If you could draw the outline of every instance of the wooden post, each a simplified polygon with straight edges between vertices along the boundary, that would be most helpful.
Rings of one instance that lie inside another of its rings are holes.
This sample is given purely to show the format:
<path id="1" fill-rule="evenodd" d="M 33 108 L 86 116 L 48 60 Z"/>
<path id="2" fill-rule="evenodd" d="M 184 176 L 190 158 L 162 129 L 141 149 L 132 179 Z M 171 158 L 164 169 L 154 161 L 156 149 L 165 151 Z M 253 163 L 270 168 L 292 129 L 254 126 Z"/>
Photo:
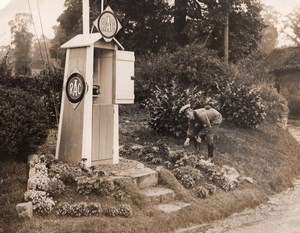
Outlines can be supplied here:
<path id="1" fill-rule="evenodd" d="M 229 11 L 228 13 L 227 11 L 225 20 L 224 37 L 224 61 L 226 65 L 228 65 L 229 59 Z"/>
<path id="2" fill-rule="evenodd" d="M 83 4 L 82 8 L 83 14 L 83 34 L 89 34 L 89 0 L 82 0 L 82 4 Z"/>
<path id="3" fill-rule="evenodd" d="M 104 10 L 104 2 L 105 1 L 101 0 L 101 14 Z"/>

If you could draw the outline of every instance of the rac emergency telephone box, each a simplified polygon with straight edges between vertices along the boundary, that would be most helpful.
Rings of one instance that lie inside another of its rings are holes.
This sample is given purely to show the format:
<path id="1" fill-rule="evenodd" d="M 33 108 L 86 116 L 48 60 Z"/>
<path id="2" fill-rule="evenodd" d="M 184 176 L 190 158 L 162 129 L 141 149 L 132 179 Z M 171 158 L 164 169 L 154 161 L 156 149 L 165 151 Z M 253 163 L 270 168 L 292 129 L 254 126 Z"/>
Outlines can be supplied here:
<path id="1" fill-rule="evenodd" d="M 82 159 L 86 160 L 86 165 L 89 166 L 103 164 L 111 164 L 119 162 L 119 127 L 118 104 L 134 104 L 134 63 L 135 59 L 134 52 L 124 51 L 122 46 L 117 40 L 113 39 L 109 42 L 105 41 L 100 33 L 93 33 L 91 34 L 80 34 L 75 37 L 61 46 L 67 50 L 64 78 L 62 99 L 56 151 L 56 158 L 62 161 L 75 164 L 79 163 Z"/>

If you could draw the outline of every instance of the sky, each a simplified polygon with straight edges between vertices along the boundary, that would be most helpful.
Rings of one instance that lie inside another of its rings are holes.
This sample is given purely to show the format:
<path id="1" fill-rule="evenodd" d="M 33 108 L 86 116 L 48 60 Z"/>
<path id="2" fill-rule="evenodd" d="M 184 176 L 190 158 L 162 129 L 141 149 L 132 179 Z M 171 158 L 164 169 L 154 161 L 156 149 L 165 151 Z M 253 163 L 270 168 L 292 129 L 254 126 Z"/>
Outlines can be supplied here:
<path id="1" fill-rule="evenodd" d="M 64 8 L 64 0 L 0 0 L 0 45 L 6 45 L 10 44 L 11 37 L 10 34 L 10 27 L 7 23 L 11 20 L 14 20 L 16 13 L 30 13 L 30 7 L 32 12 L 34 22 L 36 29 L 38 35 L 42 35 L 42 30 L 46 36 L 51 39 L 55 36 L 52 27 L 58 24 L 56 20 L 61 13 L 63 12 Z M 43 28 L 41 26 L 38 8 L 40 9 L 40 14 Z M 32 33 L 35 34 L 33 26 L 32 28 Z"/>
<path id="2" fill-rule="evenodd" d="M 276 10 L 280 12 L 281 14 L 286 15 L 291 12 L 298 6 L 299 8 L 300 4 L 300 0 L 261 0 L 261 1 L 263 4 L 273 6 Z"/>
<path id="3" fill-rule="evenodd" d="M 64 9 L 64 0 L 0 0 L 0 45 L 6 45 L 10 44 L 11 37 L 10 34 L 10 28 L 8 24 L 9 21 L 14 19 L 15 15 L 18 13 L 30 13 L 29 4 L 33 15 L 33 18 L 38 35 L 42 35 L 42 29 L 41 24 L 39 18 L 38 6 L 39 6 L 44 34 L 51 40 L 54 36 L 54 32 L 52 27 L 58 24 L 56 20 L 63 11 Z M 290 13 L 295 7 L 300 6 L 300 0 L 261 0 L 262 3 L 272 6 L 283 15 Z M 31 31 L 35 34 L 33 26 Z"/>

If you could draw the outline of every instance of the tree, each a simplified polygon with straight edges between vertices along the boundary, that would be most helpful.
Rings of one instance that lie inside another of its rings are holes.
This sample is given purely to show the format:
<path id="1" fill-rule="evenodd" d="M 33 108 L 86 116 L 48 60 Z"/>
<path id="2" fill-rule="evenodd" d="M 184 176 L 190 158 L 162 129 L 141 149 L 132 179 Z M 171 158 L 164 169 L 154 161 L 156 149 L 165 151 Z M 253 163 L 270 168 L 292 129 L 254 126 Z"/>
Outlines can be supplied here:
<path id="1" fill-rule="evenodd" d="M 288 15 L 288 20 L 285 26 L 285 28 L 291 28 L 291 31 L 293 32 L 289 32 L 289 30 L 286 30 L 286 35 L 295 45 L 299 46 L 300 44 L 300 7 L 296 9 L 293 12 Z"/>
<path id="2" fill-rule="evenodd" d="M 168 4 L 165 0 L 155 0 L 150 1 L 146 0 L 133 1 L 127 0 L 112 0 L 108 3 L 114 11 L 122 26 L 121 30 L 116 37 L 127 50 L 134 50 L 137 54 L 146 52 L 144 51 L 158 52 L 161 47 L 166 45 L 169 40 L 168 38 L 171 19 L 168 12 L 170 8 Z M 82 0 L 66 0 L 65 2 L 66 10 L 61 14 L 57 20 L 59 24 L 55 29 L 55 37 L 52 42 L 51 53 L 51 57 L 58 58 L 65 52 L 59 49 L 59 46 L 76 35 L 82 32 Z M 100 15 L 101 4 L 101 0 L 90 0 L 90 21 L 91 25 L 96 18 Z M 107 6 L 107 2 L 105 0 L 105 6 Z"/>
<path id="3" fill-rule="evenodd" d="M 260 43 L 259 44 L 259 49 L 262 53 L 267 54 L 274 50 L 276 45 L 278 41 L 278 35 L 279 37 L 278 31 L 276 25 L 278 25 L 279 21 L 280 13 L 277 12 L 273 7 L 269 6 L 265 6 L 262 11 L 261 13 L 264 20 L 264 22 L 266 26 L 263 30 L 262 33 L 262 38 Z"/>
<path id="4" fill-rule="evenodd" d="M 33 69 L 41 69 L 45 67 L 45 65 L 50 65 L 49 63 L 51 62 L 49 56 L 49 49 L 51 41 L 44 35 L 43 35 L 38 39 L 34 40 L 33 46 L 32 59 L 32 65 Z"/>
<path id="5" fill-rule="evenodd" d="M 200 35 L 206 33 L 210 30 L 211 35 L 207 43 L 207 47 L 219 51 L 219 56 L 223 56 L 224 40 L 224 31 L 227 16 L 228 14 L 229 32 L 229 59 L 232 61 L 236 61 L 250 54 L 257 49 L 261 36 L 261 32 L 264 27 L 262 16 L 260 16 L 261 6 L 257 0 L 248 0 L 240 1 L 242 0 L 212 1 L 206 0 L 206 8 L 207 15 L 205 21 L 207 29 L 203 32 L 199 32 Z"/>
<path id="6" fill-rule="evenodd" d="M 249 54 L 257 49 L 261 36 L 261 32 L 264 26 L 260 13 L 261 7 L 258 0 L 175 0 L 174 5 L 170 5 L 167 0 L 141 0 L 137 1 L 123 0 L 110 0 L 109 4 L 116 14 L 123 27 L 116 37 L 123 46 L 128 50 L 133 50 L 138 54 L 144 54 L 150 52 L 156 53 L 164 47 L 175 50 L 177 46 L 184 46 L 195 42 L 205 44 L 208 48 L 218 50 L 220 56 L 223 56 L 225 16 L 229 13 L 229 34 L 230 42 L 229 47 L 231 60 L 235 61 Z M 79 0 L 66 0 L 65 4 L 67 8 L 64 12 L 58 19 L 59 25 L 56 29 L 56 35 L 54 40 L 51 54 L 59 56 L 58 46 L 77 34 L 82 32 L 82 21 L 81 16 L 82 2 Z M 90 21 L 93 22 L 100 13 L 101 0 L 90 0 Z M 106 6 L 108 1 L 104 1 Z"/>
<path id="7" fill-rule="evenodd" d="M 184 0 L 175 0 L 174 5 L 174 10 L 173 14 L 174 16 L 174 24 L 173 24 L 175 35 L 175 39 L 178 43 L 178 44 L 182 46 L 188 43 L 188 36 L 184 33 L 184 29 L 185 29 L 187 23 L 188 7 L 188 1 Z"/>
<path id="8" fill-rule="evenodd" d="M 28 31 L 28 25 L 33 22 L 32 21 L 32 17 L 30 14 L 24 13 L 18 13 L 20 14 L 16 14 L 15 19 L 10 21 L 9 24 L 11 28 L 11 32 L 13 39 L 12 44 L 14 47 L 14 69 L 15 75 L 27 75 L 31 73 L 31 58 L 30 53 L 32 42 L 33 34 Z"/>
<path id="9" fill-rule="evenodd" d="M 8 49 L 2 49 L 6 51 L 0 62 L 0 78 L 7 77 L 11 77 L 12 75 L 12 69 L 11 65 L 9 61 L 9 56 L 10 48 L 6 48 Z"/>

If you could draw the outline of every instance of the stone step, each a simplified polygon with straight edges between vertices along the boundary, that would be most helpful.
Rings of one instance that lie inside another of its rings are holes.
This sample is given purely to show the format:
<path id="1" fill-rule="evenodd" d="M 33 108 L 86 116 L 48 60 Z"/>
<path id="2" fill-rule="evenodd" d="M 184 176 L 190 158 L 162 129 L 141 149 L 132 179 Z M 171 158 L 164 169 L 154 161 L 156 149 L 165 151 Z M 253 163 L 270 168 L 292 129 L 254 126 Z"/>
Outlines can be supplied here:
<path id="1" fill-rule="evenodd" d="M 133 168 L 119 172 L 114 174 L 117 177 L 130 177 L 134 182 L 137 186 L 138 188 L 143 189 L 152 187 L 157 186 L 158 182 L 158 173 L 155 171 L 149 168 L 145 167 L 141 168 Z"/>
<path id="2" fill-rule="evenodd" d="M 146 196 L 151 202 L 152 203 L 158 204 L 161 203 L 165 203 L 173 200 L 175 196 L 175 194 L 173 190 L 163 187 L 150 187 L 152 188 L 143 189 L 139 192 L 142 194 Z"/>
<path id="3" fill-rule="evenodd" d="M 156 205 L 155 208 L 163 212 L 168 213 L 176 212 L 191 205 L 192 204 L 178 201 L 175 201 L 171 202 L 163 204 Z"/>

